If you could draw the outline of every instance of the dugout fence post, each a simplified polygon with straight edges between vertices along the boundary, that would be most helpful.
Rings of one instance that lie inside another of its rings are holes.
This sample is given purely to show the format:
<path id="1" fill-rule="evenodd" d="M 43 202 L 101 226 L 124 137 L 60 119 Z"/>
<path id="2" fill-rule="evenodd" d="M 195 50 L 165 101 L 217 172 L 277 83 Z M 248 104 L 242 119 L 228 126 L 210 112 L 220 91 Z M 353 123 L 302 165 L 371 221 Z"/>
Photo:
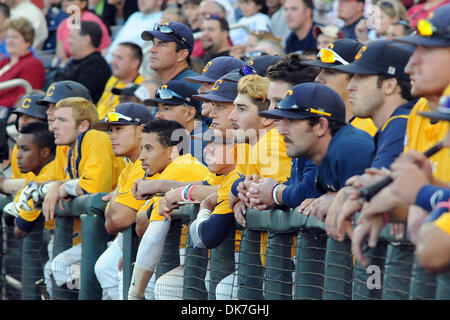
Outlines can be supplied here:
<path id="1" fill-rule="evenodd" d="M 217 295 L 225 296 L 224 299 L 232 300 L 233 294 L 233 290 L 236 290 L 235 285 L 235 272 L 236 268 L 235 259 L 235 249 L 236 245 L 235 236 L 236 231 L 234 226 L 229 232 L 226 238 L 220 245 L 213 249 L 211 249 L 210 266 L 210 277 L 208 295 L 208 300 L 216 300 Z M 220 282 L 227 277 L 229 281 L 223 284 L 218 291 L 217 289 Z"/>
<path id="2" fill-rule="evenodd" d="M 190 239 L 189 228 L 188 229 L 185 251 L 185 261 L 183 283 L 183 299 L 188 300 L 208 300 L 208 293 L 206 289 L 205 282 L 209 258 L 208 255 L 209 249 L 199 249 L 192 247 Z M 181 207 L 175 211 L 173 217 L 181 215 L 185 215 L 189 222 L 195 221 L 199 210 L 199 204 L 189 204 Z"/>
<path id="3" fill-rule="evenodd" d="M 81 268 L 80 271 L 80 283 L 79 300 L 102 300 L 102 289 L 97 279 L 95 272 L 95 264 L 102 253 L 106 250 L 108 241 L 113 238 L 106 232 L 104 214 L 107 203 L 101 199 L 107 193 L 98 193 L 89 195 L 86 204 L 85 213 L 80 215 L 81 222 L 82 242 Z"/>
<path id="4" fill-rule="evenodd" d="M 436 299 L 439 300 L 450 300 L 450 273 L 444 273 L 446 274 L 441 274 L 437 276 L 437 286 Z"/>
<path id="5" fill-rule="evenodd" d="M 133 271 L 133 266 L 136 260 L 136 256 L 138 248 L 139 243 L 139 239 L 135 231 L 136 223 L 134 223 L 123 232 L 123 262 L 122 266 L 123 278 L 123 299 L 126 300 L 128 299 L 128 292 L 131 282 L 132 275 Z"/>
<path id="6" fill-rule="evenodd" d="M 182 226 L 183 225 L 182 220 L 178 219 L 172 219 L 170 228 L 165 239 L 163 251 L 161 258 L 156 268 L 155 273 L 155 280 L 158 280 L 159 277 L 172 270 L 180 265 L 180 241 Z"/>
<path id="7" fill-rule="evenodd" d="M 6 235 L 4 232 L 4 230 L 6 227 L 3 222 L 4 219 L 3 208 L 6 204 L 12 201 L 14 199 L 10 196 L 4 195 L 5 194 L 0 194 L 0 300 L 4 299 L 3 298 L 4 289 L 5 283 L 6 270 L 4 270 L 4 260 L 6 252 L 6 241 L 3 240 Z"/>
<path id="8" fill-rule="evenodd" d="M 388 241 L 388 243 L 385 260 L 382 299 L 385 300 L 408 300 L 410 295 L 410 289 L 412 270 L 414 262 L 414 256 L 415 246 L 410 241 L 409 236 L 406 232 L 406 225 L 403 239 L 397 239 L 390 233 L 390 224 L 384 228 L 380 234 L 380 238 Z"/>
<path id="9" fill-rule="evenodd" d="M 29 232 L 23 240 L 22 253 L 22 257 L 21 280 L 22 284 L 21 295 L 21 300 L 40 300 L 41 296 L 39 289 L 36 283 L 38 280 L 43 279 L 43 274 L 42 257 L 41 253 L 43 242 L 44 218 L 42 214 L 40 214 L 31 232 Z"/>
<path id="10" fill-rule="evenodd" d="M 80 215 L 86 212 L 86 203 L 88 202 L 91 195 L 87 194 L 76 197 L 72 201 L 63 203 L 64 210 L 61 210 L 57 204 L 55 210 L 55 223 L 53 249 L 53 260 L 61 253 L 72 247 L 74 234 L 73 233 L 74 219 L 79 219 Z M 65 284 L 59 287 L 52 276 L 52 300 L 77 300 L 78 298 L 80 285 L 79 281 L 80 274 L 75 273 L 70 275 Z M 52 270 L 54 264 L 52 261 Z"/>

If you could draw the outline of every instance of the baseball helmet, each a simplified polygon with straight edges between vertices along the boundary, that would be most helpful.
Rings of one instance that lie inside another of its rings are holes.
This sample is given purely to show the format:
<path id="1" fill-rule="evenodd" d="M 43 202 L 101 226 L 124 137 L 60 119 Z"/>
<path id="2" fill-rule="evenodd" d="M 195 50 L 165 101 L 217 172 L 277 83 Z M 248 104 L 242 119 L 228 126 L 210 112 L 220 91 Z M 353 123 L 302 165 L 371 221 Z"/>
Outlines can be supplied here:
<path id="1" fill-rule="evenodd" d="M 77 82 L 68 80 L 53 82 L 48 88 L 46 94 L 44 98 L 37 101 L 38 104 L 43 105 L 47 105 L 51 103 L 56 103 L 65 98 L 74 97 L 81 97 L 85 98 L 90 101 L 92 100 L 89 90 L 83 85 Z"/>
<path id="2" fill-rule="evenodd" d="M 45 93 L 30 93 L 23 96 L 16 107 L 16 108 L 11 112 L 19 115 L 25 114 L 37 118 L 41 119 L 46 120 L 46 113 L 47 109 L 44 105 L 37 104 L 37 101 L 45 97 Z"/>

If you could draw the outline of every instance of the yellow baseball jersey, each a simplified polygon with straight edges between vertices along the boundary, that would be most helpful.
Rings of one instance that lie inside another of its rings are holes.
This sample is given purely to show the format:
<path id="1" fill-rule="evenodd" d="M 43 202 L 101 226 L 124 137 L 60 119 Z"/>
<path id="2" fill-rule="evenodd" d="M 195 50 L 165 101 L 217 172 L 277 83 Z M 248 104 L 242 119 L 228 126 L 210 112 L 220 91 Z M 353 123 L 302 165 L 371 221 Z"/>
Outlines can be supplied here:
<path id="1" fill-rule="evenodd" d="M 221 174 L 217 174 L 212 172 L 208 172 L 208 173 L 204 180 L 203 179 L 203 184 L 212 186 L 221 184 L 224 179 L 225 179 L 225 175 Z"/>
<path id="2" fill-rule="evenodd" d="M 218 191 L 218 197 L 217 204 L 213 210 L 212 214 L 224 214 L 233 213 L 233 210 L 229 206 L 229 194 L 231 190 L 232 185 L 235 180 L 239 179 L 239 175 L 237 173 L 234 169 L 232 172 L 227 175 L 219 186 Z"/>
<path id="3" fill-rule="evenodd" d="M 446 234 L 450 236 L 450 212 L 447 212 L 442 215 L 434 222 L 435 226 L 436 226 L 446 233 Z"/>
<path id="4" fill-rule="evenodd" d="M 87 193 L 110 192 L 116 188 L 119 175 L 125 167 L 126 164 L 124 158 L 114 156 L 113 150 L 111 144 L 108 134 L 105 132 L 94 130 L 89 130 L 79 136 L 75 144 L 69 152 L 67 167 L 67 179 L 79 179 L 79 185 L 85 194 Z"/>
<path id="5" fill-rule="evenodd" d="M 207 176 L 209 171 L 206 167 L 190 154 L 186 154 L 177 158 L 164 169 L 160 174 L 158 179 L 163 179 L 181 181 L 185 182 L 203 180 Z M 151 214 L 150 221 L 161 221 L 165 218 L 159 215 L 158 211 L 159 209 L 159 201 L 162 197 L 154 197 L 153 208 Z"/>
<path id="6" fill-rule="evenodd" d="M 406 130 L 404 153 L 411 149 L 416 150 L 420 152 L 424 152 L 435 144 L 444 139 L 449 129 L 449 121 L 439 121 L 435 123 L 431 123 L 429 118 L 421 116 L 417 113 L 430 111 L 427 100 L 421 97 L 411 111 Z M 429 158 L 432 164 L 433 172 L 434 177 L 446 183 L 450 183 L 450 148 L 445 148 Z"/>
<path id="7" fill-rule="evenodd" d="M 121 89 L 126 87 L 128 84 L 121 82 L 116 76 L 111 76 L 107 82 L 103 91 L 102 95 L 97 103 L 97 110 L 99 115 L 99 119 L 104 119 L 104 118 L 108 112 L 113 111 L 115 107 L 119 104 L 119 95 L 112 94 L 111 89 L 116 88 Z M 140 84 L 144 79 L 142 75 L 138 75 L 138 77 L 132 82 L 135 84 Z"/>
<path id="8" fill-rule="evenodd" d="M 377 128 L 373 122 L 371 118 L 364 118 L 354 117 L 350 122 L 352 126 L 356 128 L 364 131 L 368 133 L 372 136 L 376 136 L 375 135 L 378 129 Z"/>
<path id="9" fill-rule="evenodd" d="M 69 146 L 62 145 L 58 145 L 56 148 L 56 153 L 55 158 L 52 162 L 51 164 L 52 170 L 52 176 L 53 180 L 62 181 L 60 180 L 65 180 L 66 176 L 66 173 L 67 161 L 70 148 Z"/>
<path id="10" fill-rule="evenodd" d="M 118 179 L 118 185 L 115 192 L 116 196 L 114 201 L 121 204 L 131 208 L 137 211 L 145 204 L 145 200 L 137 200 L 133 195 L 131 191 L 134 184 L 135 180 L 144 178 L 145 171 L 142 168 L 140 160 L 138 158 L 134 163 L 130 161 L 125 168 L 121 173 Z"/>
<path id="11" fill-rule="evenodd" d="M 286 146 L 284 142 L 283 137 L 277 130 L 276 128 L 273 128 L 264 135 L 257 142 L 250 150 L 249 162 L 247 166 L 247 170 L 246 175 L 256 174 L 261 177 L 270 177 L 280 182 L 285 182 L 289 178 L 291 169 L 291 159 L 286 153 Z"/>

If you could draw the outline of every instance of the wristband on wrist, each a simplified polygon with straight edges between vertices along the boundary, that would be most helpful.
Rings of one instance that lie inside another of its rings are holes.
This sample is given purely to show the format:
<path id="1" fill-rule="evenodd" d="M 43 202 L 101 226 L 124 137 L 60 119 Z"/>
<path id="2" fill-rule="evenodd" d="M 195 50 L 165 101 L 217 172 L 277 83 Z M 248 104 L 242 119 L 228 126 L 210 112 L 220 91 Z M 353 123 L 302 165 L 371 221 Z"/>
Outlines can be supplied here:
<path id="1" fill-rule="evenodd" d="M 182 201 L 186 201 L 186 199 L 184 197 L 184 187 L 183 187 L 181 188 L 180 189 L 180 196 L 182 200 Z"/>
<path id="2" fill-rule="evenodd" d="M 277 196 L 277 192 L 278 188 L 282 185 L 278 183 L 279 184 L 275 185 L 272 191 L 272 196 L 273 200 L 277 205 L 281 205 L 282 204 L 278 201 Z"/>
<path id="3" fill-rule="evenodd" d="M 191 184 L 186 185 L 183 189 L 183 197 L 184 201 L 188 201 L 188 192 L 189 188 L 193 185 Z"/>
<path id="4" fill-rule="evenodd" d="M 190 186 L 187 191 L 187 197 L 188 201 L 194 201 L 191 197 L 191 193 L 195 186 L 196 185 L 190 185 Z"/>

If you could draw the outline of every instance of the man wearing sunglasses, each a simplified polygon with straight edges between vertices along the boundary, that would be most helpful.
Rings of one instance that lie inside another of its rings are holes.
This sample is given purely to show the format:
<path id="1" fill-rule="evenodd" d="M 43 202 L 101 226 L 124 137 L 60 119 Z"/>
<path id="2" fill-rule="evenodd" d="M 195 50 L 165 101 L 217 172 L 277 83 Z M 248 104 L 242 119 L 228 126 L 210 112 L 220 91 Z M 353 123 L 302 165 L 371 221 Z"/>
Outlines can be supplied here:
<path id="1" fill-rule="evenodd" d="M 131 191 L 134 181 L 142 178 L 145 174 L 139 159 L 139 155 L 141 150 L 142 130 L 145 123 L 154 119 L 150 110 L 143 105 L 130 102 L 119 104 L 114 111 L 108 113 L 104 119 L 94 124 L 94 129 L 101 131 L 106 131 L 111 132 L 109 136 L 115 156 L 120 157 L 126 157 L 129 161 L 127 165 L 118 178 L 118 185 L 115 191 L 111 194 L 103 197 L 103 201 L 109 201 L 105 212 L 105 229 L 109 234 L 119 234 L 114 241 L 98 259 L 95 266 L 95 272 L 98 280 L 103 290 L 103 295 L 104 299 L 116 300 L 120 298 L 119 285 L 121 275 L 117 267 L 122 256 L 122 232 L 135 222 L 137 213 L 140 207 L 144 205 L 145 201 L 135 199 Z"/>
<path id="2" fill-rule="evenodd" d="M 151 99 L 146 99 L 144 102 L 146 105 L 156 107 L 157 111 L 155 115 L 155 119 L 162 119 L 176 121 L 180 123 L 191 135 L 200 134 L 209 128 L 202 122 L 201 107 L 201 102 L 192 97 L 198 92 L 193 88 L 186 85 L 184 81 L 172 80 L 166 84 L 159 88 L 156 92 L 155 98 Z M 187 145 L 189 152 L 200 161 L 203 162 L 203 150 L 206 144 L 206 143 L 196 139 L 191 139 L 189 144 Z"/>
<path id="3" fill-rule="evenodd" d="M 156 72 L 163 83 L 167 83 L 171 80 L 178 80 L 182 81 L 186 77 L 199 75 L 189 68 L 190 64 L 190 56 L 193 50 L 194 42 L 193 34 L 190 28 L 184 24 L 176 22 L 171 22 L 166 24 L 155 24 L 153 30 L 144 31 L 141 36 L 143 40 L 153 42 L 150 52 L 150 58 L 149 67 Z M 191 86 L 198 90 L 199 85 L 194 83 L 187 83 Z"/>
<path id="4" fill-rule="evenodd" d="M 405 73 L 409 74 L 411 82 L 411 94 L 421 97 L 412 110 L 407 125 L 404 152 L 415 150 L 422 153 L 445 138 L 445 136 L 449 129 L 449 122 L 445 121 L 433 122 L 421 116 L 420 113 L 435 111 L 439 105 L 439 100 L 442 95 L 448 95 L 448 85 L 450 81 L 450 75 L 446 66 L 450 65 L 450 35 L 448 31 L 450 27 L 450 3 L 439 8 L 426 19 L 417 21 L 417 34 L 395 39 L 400 42 L 415 45 L 416 48 L 405 68 Z M 355 229 L 358 239 L 353 246 L 356 250 L 357 258 L 365 264 L 367 260 L 359 249 L 363 241 L 369 237 L 375 245 L 377 238 L 373 236 L 384 226 L 383 212 L 389 213 L 386 217 L 389 221 L 399 215 L 407 216 L 408 228 L 415 224 L 419 224 L 427 217 L 427 212 L 416 206 L 401 208 L 399 199 L 392 191 L 392 186 L 387 186 L 374 196 L 369 202 L 364 204 L 361 214 L 363 218 L 359 219 L 359 228 Z M 447 153 L 442 151 L 431 156 L 426 164 L 428 168 L 433 168 L 432 173 L 433 184 L 447 186 L 450 181 L 450 159 Z M 366 185 L 376 182 L 379 177 L 373 181 L 369 181 Z M 384 176 L 390 172 L 384 172 Z"/>

